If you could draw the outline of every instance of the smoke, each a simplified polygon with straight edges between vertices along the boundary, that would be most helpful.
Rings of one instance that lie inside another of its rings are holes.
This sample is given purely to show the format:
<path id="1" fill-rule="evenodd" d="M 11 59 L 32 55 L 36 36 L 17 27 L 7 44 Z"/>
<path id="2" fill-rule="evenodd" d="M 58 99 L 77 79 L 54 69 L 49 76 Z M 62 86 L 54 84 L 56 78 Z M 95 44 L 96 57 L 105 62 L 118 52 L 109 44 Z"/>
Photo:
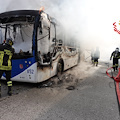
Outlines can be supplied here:
<path id="1" fill-rule="evenodd" d="M 69 37 L 74 38 L 73 41 L 74 43 L 74 39 L 77 39 L 77 42 L 80 43 L 80 47 L 84 50 L 90 50 L 93 48 L 99 47 L 100 51 L 100 59 L 103 60 L 109 60 L 111 54 L 115 49 L 116 47 L 120 47 L 120 34 L 114 31 L 113 24 L 115 22 L 116 22 L 118 30 L 120 30 L 120 25 L 118 24 L 120 19 L 120 12 L 119 14 L 120 9 L 119 4 L 120 6 L 120 1 L 118 0 L 71 0 L 73 1 L 67 0 L 17 0 L 4 0 L 6 1 L 1 1 L 1 5 L 0 12 L 15 10 L 30 9 L 38 9 L 42 6 L 46 7 L 45 8 L 45 12 L 52 16 L 62 23 L 65 28 L 66 32 L 67 31 L 66 35 Z"/>

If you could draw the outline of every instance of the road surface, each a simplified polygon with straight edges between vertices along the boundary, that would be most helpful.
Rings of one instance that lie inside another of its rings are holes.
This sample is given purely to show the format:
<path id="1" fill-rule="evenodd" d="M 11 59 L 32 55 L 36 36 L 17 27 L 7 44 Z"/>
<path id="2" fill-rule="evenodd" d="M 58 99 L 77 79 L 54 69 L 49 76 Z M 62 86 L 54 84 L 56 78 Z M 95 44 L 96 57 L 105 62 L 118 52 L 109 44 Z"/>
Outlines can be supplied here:
<path id="1" fill-rule="evenodd" d="M 88 62 L 82 62 L 77 66 L 64 72 L 60 79 L 63 81 L 58 84 L 58 77 L 54 77 L 50 80 L 55 82 L 54 83 L 54 84 L 49 87 L 41 87 L 37 88 L 36 85 L 23 83 L 18 83 L 14 82 L 13 89 L 13 96 L 9 97 L 8 97 L 6 93 L 7 87 L 5 86 L 5 82 L 2 82 L 2 88 L 3 92 L 2 94 L 2 98 L 0 98 L 0 120 L 120 120 L 117 103 L 116 96 L 114 88 L 114 84 L 113 80 L 106 76 L 106 69 L 108 68 L 107 64 L 103 63 L 102 63 L 97 67 L 93 66 Z M 73 90 L 66 89 L 72 86 Z"/>

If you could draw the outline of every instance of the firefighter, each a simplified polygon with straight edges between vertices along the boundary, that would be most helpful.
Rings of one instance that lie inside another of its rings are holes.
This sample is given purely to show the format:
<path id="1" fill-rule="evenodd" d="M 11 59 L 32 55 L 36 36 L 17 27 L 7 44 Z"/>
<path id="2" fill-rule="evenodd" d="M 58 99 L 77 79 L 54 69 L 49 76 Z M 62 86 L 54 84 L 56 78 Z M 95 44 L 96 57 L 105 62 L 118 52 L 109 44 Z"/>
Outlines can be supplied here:
<path id="1" fill-rule="evenodd" d="M 98 66 L 98 60 L 100 57 L 100 52 L 98 47 L 96 47 L 96 49 L 94 53 L 94 65 Z"/>
<path id="2" fill-rule="evenodd" d="M 118 60 L 120 57 L 120 55 L 119 48 L 116 48 L 115 51 L 112 52 L 110 59 L 111 60 L 113 56 L 113 67 L 114 71 L 118 69 Z"/>
<path id="3" fill-rule="evenodd" d="M 11 96 L 12 94 L 12 87 L 11 74 L 12 64 L 11 63 L 11 59 L 14 52 L 14 49 L 12 48 L 13 42 L 11 38 L 8 38 L 4 44 L 0 44 L 0 79 L 2 76 L 4 72 L 6 75 L 7 84 L 8 88 L 8 95 Z M 0 98 L 1 96 L 1 82 L 0 84 Z"/>

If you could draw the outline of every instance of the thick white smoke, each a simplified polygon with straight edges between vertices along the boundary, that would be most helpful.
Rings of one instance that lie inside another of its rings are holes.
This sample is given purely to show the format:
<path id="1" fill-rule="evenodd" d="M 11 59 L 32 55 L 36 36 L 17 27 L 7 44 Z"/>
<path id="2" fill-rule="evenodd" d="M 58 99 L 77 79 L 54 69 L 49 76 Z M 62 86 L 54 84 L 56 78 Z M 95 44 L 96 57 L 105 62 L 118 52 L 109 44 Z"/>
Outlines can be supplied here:
<path id="1" fill-rule="evenodd" d="M 95 48 L 97 46 L 100 48 L 101 60 L 109 60 L 111 53 L 116 47 L 120 47 L 120 34 L 114 31 L 113 24 L 115 21 L 117 26 L 118 30 L 120 30 L 120 25 L 118 24 L 120 19 L 120 12 L 119 14 L 120 9 L 119 4 L 120 6 L 120 1 L 118 0 L 68 0 L 21 0 L 4 0 L 6 1 L 1 1 L 0 13 L 1 12 L 13 10 L 30 9 L 38 9 L 42 6 L 46 7 L 45 8 L 45 12 L 58 19 L 64 26 L 67 31 L 67 35 L 69 36 L 71 35 L 72 36 L 80 42 L 81 46 L 82 49 L 86 49 L 91 50 L 91 48 Z"/>

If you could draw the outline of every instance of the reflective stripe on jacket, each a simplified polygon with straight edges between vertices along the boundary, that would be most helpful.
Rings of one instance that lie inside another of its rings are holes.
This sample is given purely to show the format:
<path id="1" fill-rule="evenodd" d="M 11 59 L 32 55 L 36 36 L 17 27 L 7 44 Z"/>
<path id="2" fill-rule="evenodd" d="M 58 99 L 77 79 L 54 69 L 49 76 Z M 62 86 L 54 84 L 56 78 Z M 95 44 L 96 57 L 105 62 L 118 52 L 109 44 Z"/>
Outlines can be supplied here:
<path id="1" fill-rule="evenodd" d="M 11 58 L 12 60 L 13 50 L 12 46 L 11 46 L 7 44 L 4 45 L 0 44 L 0 70 L 11 70 L 12 69 Z"/>
<path id="2" fill-rule="evenodd" d="M 113 56 L 113 58 L 118 58 L 119 60 L 120 56 L 120 52 L 118 52 L 114 51 L 111 56 Z"/>

